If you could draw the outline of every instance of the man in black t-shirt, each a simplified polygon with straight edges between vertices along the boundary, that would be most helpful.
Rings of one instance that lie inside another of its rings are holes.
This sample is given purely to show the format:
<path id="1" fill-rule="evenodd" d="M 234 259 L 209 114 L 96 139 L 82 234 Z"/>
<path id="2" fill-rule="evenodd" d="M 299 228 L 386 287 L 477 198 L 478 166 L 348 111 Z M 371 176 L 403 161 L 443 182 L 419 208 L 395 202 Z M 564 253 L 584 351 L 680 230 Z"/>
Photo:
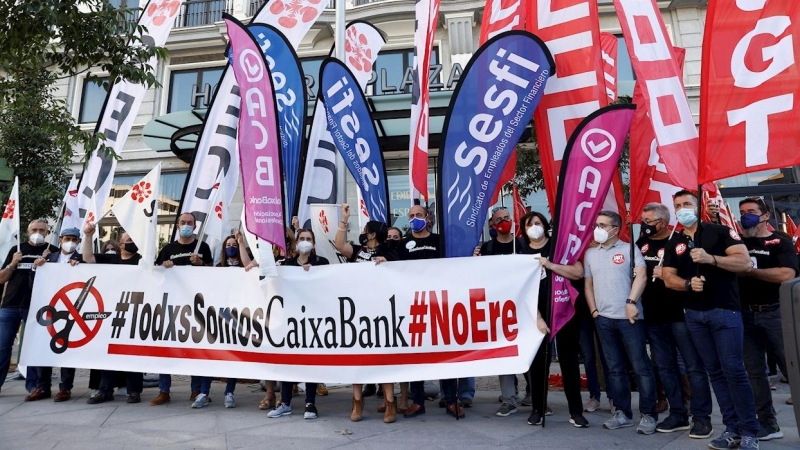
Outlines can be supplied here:
<path id="1" fill-rule="evenodd" d="M 197 251 L 197 239 L 194 234 L 194 230 L 196 222 L 193 213 L 183 213 L 178 217 L 179 236 L 178 240 L 169 243 L 160 251 L 156 260 L 156 264 L 168 268 L 175 266 L 212 266 L 213 258 L 209 247 L 205 242 L 201 242 Z M 171 375 L 161 374 L 159 378 L 159 395 L 149 403 L 154 406 L 163 405 L 170 402 Z M 191 392 L 190 400 L 194 401 L 200 393 L 200 377 L 191 376 Z"/>
<path id="2" fill-rule="evenodd" d="M 760 428 L 758 436 L 759 440 L 769 440 L 784 437 L 776 421 L 769 382 L 764 367 L 764 355 L 769 347 L 774 353 L 781 371 L 784 375 L 788 376 L 783 343 L 779 288 L 781 283 L 792 279 L 797 275 L 798 259 L 793 245 L 790 239 L 768 230 L 767 225 L 770 215 L 767 204 L 760 198 L 746 198 L 739 203 L 745 245 L 748 250 L 753 267 L 739 276 L 739 282 L 744 330 L 744 362 L 753 391 Z"/>
<path id="3" fill-rule="evenodd" d="M 92 247 L 93 236 L 96 229 L 95 224 L 89 223 L 84 228 L 85 237 L 82 248 L 83 261 L 89 264 L 112 264 L 137 265 L 142 257 L 137 253 L 138 248 L 127 233 L 122 233 L 119 240 L 120 254 L 94 254 Z M 109 370 L 103 370 L 98 394 L 87 399 L 87 404 L 97 404 L 106 402 L 114 399 L 114 383 L 117 378 L 117 371 Z M 139 372 L 124 372 L 127 392 L 127 403 L 141 403 L 141 393 L 143 389 L 143 374 Z"/>
<path id="4" fill-rule="evenodd" d="M 686 325 L 710 379 L 726 428 L 722 435 L 710 443 L 711 448 L 731 448 L 736 445 L 744 449 L 758 448 L 757 434 L 759 430 L 752 390 L 744 367 L 742 342 L 743 328 L 736 274 L 752 268 L 746 248 L 736 232 L 723 226 L 699 222 L 697 196 L 689 191 L 680 191 L 673 196 L 676 216 L 684 228 L 669 241 L 665 249 L 662 275 L 667 287 L 683 294 L 675 299 L 684 301 Z"/>
<path id="5" fill-rule="evenodd" d="M 661 263 L 670 233 L 669 225 L 670 212 L 666 206 L 658 203 L 650 203 L 645 206 L 641 218 L 643 235 L 636 243 L 643 255 L 647 268 L 647 283 L 642 298 L 645 326 L 650 345 L 651 355 L 669 401 L 670 415 L 656 427 L 658 432 L 669 432 L 689 430 L 688 411 L 684 402 L 684 396 L 677 359 L 678 351 L 684 362 L 691 391 L 691 409 L 694 423 L 688 436 L 693 438 L 702 439 L 710 437 L 712 430 L 710 418 L 712 404 L 708 378 L 699 355 L 691 339 L 684 319 L 683 304 L 675 299 L 675 293 L 666 287 L 663 280 Z"/>
<path id="6" fill-rule="evenodd" d="M 45 239 L 49 232 L 47 228 L 47 222 L 43 220 L 34 220 L 27 227 L 28 242 L 21 242 L 19 250 L 16 246 L 11 248 L 0 270 L 0 284 L 5 283 L 5 294 L 0 307 L 0 387 L 1 389 L 8 373 L 12 350 L 13 342 L 22 322 L 27 320 L 32 293 L 31 270 L 36 259 L 49 252 L 59 252 L 58 247 L 46 244 Z M 30 391 L 34 391 L 37 378 L 33 368 L 28 368 L 26 379 L 26 388 Z M 49 392 L 42 392 L 40 398 L 46 398 L 50 396 Z"/>

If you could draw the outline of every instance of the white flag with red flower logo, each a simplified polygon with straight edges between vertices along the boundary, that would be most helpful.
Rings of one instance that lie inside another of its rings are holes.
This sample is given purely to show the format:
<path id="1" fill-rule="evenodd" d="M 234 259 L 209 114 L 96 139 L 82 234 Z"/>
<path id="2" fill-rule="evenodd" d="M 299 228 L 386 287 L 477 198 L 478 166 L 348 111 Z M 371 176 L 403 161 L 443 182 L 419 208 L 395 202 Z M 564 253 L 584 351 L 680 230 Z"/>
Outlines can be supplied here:
<path id="1" fill-rule="evenodd" d="M 64 205 L 63 216 L 60 230 L 71 228 L 80 228 L 82 222 L 79 215 L 78 204 L 78 181 L 74 173 L 64 195 L 63 202 Z"/>
<path id="2" fill-rule="evenodd" d="M 0 224 L 0 257 L 5 258 L 14 246 L 19 246 L 20 232 L 18 180 L 15 176 L 15 182 L 8 199 L 7 199 Z"/>
<path id="3" fill-rule="evenodd" d="M 213 199 L 212 206 L 208 212 L 207 220 L 208 220 L 204 233 L 206 237 L 206 241 L 211 248 L 216 248 L 229 236 L 231 231 L 228 213 L 229 208 L 228 197 L 224 177 L 221 173 L 212 188 L 213 189 L 212 198 Z M 219 255 L 215 251 L 215 260 Z"/>
<path id="4" fill-rule="evenodd" d="M 312 215 L 311 222 L 311 228 L 314 233 L 315 241 L 315 250 L 316 254 L 327 259 L 331 264 L 348 262 L 347 260 L 335 247 L 335 239 L 339 224 L 339 207 L 336 205 L 324 204 L 311 204 L 310 209 Z"/>
<path id="5" fill-rule="evenodd" d="M 161 171 L 160 163 L 141 180 L 135 184 L 126 195 L 111 207 L 120 224 L 139 248 L 139 252 L 142 257 L 140 265 L 152 266 L 155 260 L 157 244 L 157 215 L 158 201 L 160 193 L 159 186 Z"/>

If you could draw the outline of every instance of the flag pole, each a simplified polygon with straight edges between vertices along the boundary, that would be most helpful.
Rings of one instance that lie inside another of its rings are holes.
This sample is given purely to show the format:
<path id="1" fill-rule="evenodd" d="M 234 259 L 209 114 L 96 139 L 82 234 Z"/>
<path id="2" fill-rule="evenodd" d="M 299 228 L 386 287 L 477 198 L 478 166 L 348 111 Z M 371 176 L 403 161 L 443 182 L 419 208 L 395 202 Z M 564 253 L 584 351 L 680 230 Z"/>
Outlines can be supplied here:
<path id="1" fill-rule="evenodd" d="M 345 35 L 346 22 L 346 2 L 343 0 L 336 0 L 335 5 L 335 55 L 338 60 L 346 63 Z M 335 171 L 336 195 L 336 201 L 338 205 L 347 201 L 345 181 L 346 180 L 345 165 L 341 152 L 335 150 L 335 161 L 336 167 Z"/>
<path id="2" fill-rule="evenodd" d="M 195 248 L 194 253 L 198 253 L 199 250 L 202 243 L 208 221 L 208 217 L 212 214 L 214 209 L 217 204 L 218 197 L 221 184 L 225 179 L 218 178 L 218 183 L 216 183 L 217 187 L 215 189 L 214 196 L 214 200 L 210 204 L 209 210 L 207 211 L 206 218 L 201 225 L 201 227 L 197 235 L 197 243 Z"/>

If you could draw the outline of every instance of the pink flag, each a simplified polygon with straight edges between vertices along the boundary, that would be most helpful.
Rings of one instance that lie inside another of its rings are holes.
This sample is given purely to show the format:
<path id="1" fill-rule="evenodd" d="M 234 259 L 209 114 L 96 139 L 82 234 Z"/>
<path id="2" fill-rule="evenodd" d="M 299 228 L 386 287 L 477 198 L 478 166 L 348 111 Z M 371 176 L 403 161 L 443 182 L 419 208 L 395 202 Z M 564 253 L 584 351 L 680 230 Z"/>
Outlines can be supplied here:
<path id="1" fill-rule="evenodd" d="M 278 136 L 277 110 L 271 76 L 264 57 L 255 39 L 243 25 L 231 16 L 226 14 L 222 16 L 226 23 L 231 47 L 230 61 L 241 96 L 238 140 L 245 207 L 245 223 L 248 230 L 257 236 L 285 250 L 285 235 L 283 215 L 283 197 L 281 175 L 280 143 Z"/>
<path id="2" fill-rule="evenodd" d="M 570 265 L 578 261 L 587 245 L 591 241 L 596 217 L 602 209 L 619 161 L 635 110 L 635 105 L 609 105 L 593 113 L 583 120 L 572 135 L 568 144 L 561 170 L 557 198 L 557 219 L 555 243 L 551 259 L 555 264 Z M 552 272 L 552 304 L 551 339 L 574 316 L 577 293 L 567 279 Z"/>

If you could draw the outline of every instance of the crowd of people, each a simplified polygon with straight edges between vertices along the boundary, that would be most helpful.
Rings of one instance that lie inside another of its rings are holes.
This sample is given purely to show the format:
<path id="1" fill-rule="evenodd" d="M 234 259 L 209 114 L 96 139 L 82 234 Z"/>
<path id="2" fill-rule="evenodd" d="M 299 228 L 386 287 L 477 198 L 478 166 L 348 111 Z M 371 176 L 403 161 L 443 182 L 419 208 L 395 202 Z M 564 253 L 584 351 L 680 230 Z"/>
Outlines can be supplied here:
<path id="1" fill-rule="evenodd" d="M 596 363 L 599 358 L 612 414 L 602 425 L 611 430 L 635 426 L 631 398 L 633 381 L 639 396 L 638 433 L 689 431 L 690 438 L 712 438 L 712 388 L 723 419 L 724 430 L 707 445 L 713 449 L 757 449 L 760 441 L 783 437 L 775 417 L 765 355 L 771 351 L 782 373 L 787 376 L 781 329 L 779 285 L 797 276 L 798 260 L 792 240 L 767 226 L 772 213 L 762 198 L 746 198 L 739 203 L 743 234 L 719 224 L 701 221 L 698 197 L 690 191 L 679 191 L 673 198 L 679 227 L 670 228 L 670 208 L 653 202 L 640 211 L 641 233 L 635 243 L 622 241 L 623 220 L 616 212 L 602 211 L 594 223 L 594 241 L 577 264 L 561 265 L 551 261 L 551 228 L 546 215 L 532 211 L 517 220 L 521 236 L 516 238 L 511 216 L 505 207 L 493 208 L 490 218 L 491 239 L 474 249 L 474 256 L 525 254 L 537 258 L 543 268 L 538 301 L 537 328 L 548 335 L 549 276 L 554 273 L 570 280 L 578 293 L 575 316 L 560 330 L 555 341 L 571 424 L 580 429 L 590 425 L 583 413 L 600 409 L 600 377 Z M 28 314 L 36 268 L 44 264 L 138 264 L 141 257 L 135 244 L 125 232 L 117 242 L 105 243 L 101 254 L 91 251 L 95 225 L 87 224 L 81 244 L 79 229 L 61 230 L 58 247 L 45 243 L 49 228 L 44 220 L 34 220 L 27 228 L 27 241 L 9 251 L 0 273 L 5 292 L 0 313 L 0 389 L 8 372 L 14 338 Z M 343 204 L 334 246 L 349 263 L 442 258 L 441 238 L 433 232 L 432 215 L 421 205 L 409 209 L 409 234 L 380 222 L 368 222 L 357 243 L 347 241 L 351 210 Z M 551 361 L 543 343 L 525 375 L 525 395 L 520 399 L 517 374 L 499 374 L 499 418 L 513 415 L 524 405 L 532 408 L 526 423 L 537 427 L 551 411 L 543 398 Z M 394 423 L 398 414 L 408 419 L 426 414 L 424 381 L 400 383 L 400 398 L 395 398 L 394 383 L 353 386 L 351 421 L 362 421 L 365 397 L 378 394 L 383 400 L 378 411 L 384 413 L 384 423 Z M 214 260 L 210 247 L 195 236 L 195 218 L 187 212 L 179 216 L 177 240 L 164 246 L 154 264 L 165 266 L 211 266 Z M 295 222 L 286 231 L 287 252 L 274 248 L 277 264 L 305 268 L 330 263 L 315 252 L 315 235 Z M 87 402 L 96 405 L 113 399 L 114 387 L 125 386 L 128 403 L 141 403 L 143 374 L 102 371 L 93 374 L 96 392 Z M 440 379 L 441 407 L 455 418 L 465 418 L 464 409 L 473 406 L 475 378 Z M 271 419 L 292 415 L 291 397 L 298 394 L 296 381 L 281 381 L 278 398 L 276 381 L 266 381 L 266 394 L 258 405 Z M 249 269 L 256 266 L 240 233 L 225 239 L 217 266 Z M 27 402 L 50 398 L 52 367 L 28 367 L 26 375 Z M 191 377 L 191 406 L 199 409 L 210 404 L 211 377 Z M 304 419 L 317 419 L 316 395 L 328 393 L 324 385 L 305 381 Z M 76 369 L 62 367 L 59 389 L 54 402 L 70 400 Z M 170 403 L 171 375 L 159 376 L 159 394 L 149 402 L 154 406 Z M 235 407 L 234 392 L 237 380 L 229 377 L 224 391 L 224 407 Z M 581 393 L 581 359 L 587 376 L 589 397 L 584 403 Z M 712 204 L 708 205 L 712 220 L 716 217 Z"/>

